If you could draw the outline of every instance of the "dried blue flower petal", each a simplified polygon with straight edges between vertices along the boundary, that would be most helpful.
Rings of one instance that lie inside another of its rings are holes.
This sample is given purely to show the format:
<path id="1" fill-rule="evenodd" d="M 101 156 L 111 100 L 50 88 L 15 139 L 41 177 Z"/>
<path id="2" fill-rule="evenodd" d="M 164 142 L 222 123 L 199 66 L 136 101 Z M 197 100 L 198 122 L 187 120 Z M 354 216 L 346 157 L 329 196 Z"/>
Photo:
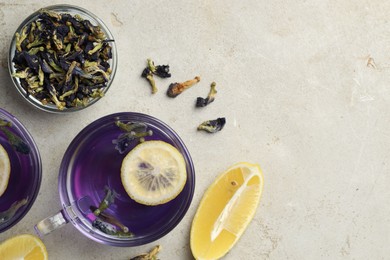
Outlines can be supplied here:
<path id="1" fill-rule="evenodd" d="M 132 142 L 137 141 L 142 142 L 146 139 L 144 138 L 153 135 L 153 131 L 151 130 L 147 130 L 147 125 L 143 123 L 139 122 L 132 122 L 124 123 L 120 121 L 116 121 L 115 124 L 125 133 L 121 133 L 116 139 L 112 140 L 112 143 L 115 144 L 115 149 L 119 151 L 120 155 L 127 151 Z"/>
<path id="2" fill-rule="evenodd" d="M 24 154 L 29 154 L 30 150 L 30 146 L 23 140 L 17 135 L 8 129 L 10 127 L 12 127 L 12 123 L 8 122 L 4 120 L 0 119 L 0 131 L 3 132 L 6 137 L 13 148 L 18 152 Z"/>
<path id="3" fill-rule="evenodd" d="M 122 131 L 129 132 L 133 131 L 140 132 L 144 132 L 147 130 L 147 126 L 145 123 L 137 122 L 132 122 L 124 123 L 120 121 L 116 121 L 115 123 Z"/>
<path id="4" fill-rule="evenodd" d="M 215 97 L 217 92 L 215 88 L 216 87 L 216 83 L 214 82 L 212 82 L 210 88 L 209 94 L 208 94 L 207 98 L 198 97 L 196 101 L 196 107 L 202 107 L 206 106 L 211 103 L 215 100 Z"/>
<path id="5" fill-rule="evenodd" d="M 155 81 L 153 77 L 153 75 L 155 75 L 162 78 L 166 78 L 171 77 L 171 75 L 169 71 L 169 65 L 155 65 L 153 61 L 151 59 L 147 59 L 147 66 L 143 71 L 141 75 L 142 77 L 146 78 L 149 82 L 152 88 L 152 94 L 156 93 L 158 90 L 156 86 Z"/>
<path id="6" fill-rule="evenodd" d="M 204 122 L 198 126 L 198 130 L 202 130 L 206 131 L 210 133 L 215 133 L 222 130 L 226 122 L 226 120 L 223 116 L 223 118 L 218 118 L 214 120 L 209 120 Z"/>
<path id="7" fill-rule="evenodd" d="M 104 211 L 112 204 L 115 202 L 115 198 L 119 197 L 119 194 L 115 192 L 116 191 L 111 189 L 107 186 L 106 185 L 105 190 L 106 194 L 102 201 L 99 203 L 99 207 L 93 212 L 95 216 L 98 216 Z"/>
<path id="8" fill-rule="evenodd" d="M 96 218 L 92 223 L 92 227 L 96 228 L 97 229 L 106 234 L 119 237 L 130 237 L 134 236 L 134 234 L 130 232 L 126 232 L 118 230 L 117 230 L 116 226 L 105 221 L 100 218 Z"/>
<path id="9" fill-rule="evenodd" d="M 133 138 L 129 133 L 122 133 L 124 134 L 120 134 L 117 139 L 112 140 L 112 142 L 115 146 L 115 149 L 119 151 L 120 154 L 123 154 L 128 148 L 132 140 L 134 140 L 134 136 Z"/>
<path id="10" fill-rule="evenodd" d="M 100 212 L 98 216 L 100 220 L 101 220 L 115 226 L 119 228 L 125 233 L 129 233 L 129 228 L 126 226 L 121 222 L 114 216 L 106 212 Z M 99 209 L 94 206 L 90 206 L 90 210 L 93 212 L 97 212 L 95 211 Z"/>

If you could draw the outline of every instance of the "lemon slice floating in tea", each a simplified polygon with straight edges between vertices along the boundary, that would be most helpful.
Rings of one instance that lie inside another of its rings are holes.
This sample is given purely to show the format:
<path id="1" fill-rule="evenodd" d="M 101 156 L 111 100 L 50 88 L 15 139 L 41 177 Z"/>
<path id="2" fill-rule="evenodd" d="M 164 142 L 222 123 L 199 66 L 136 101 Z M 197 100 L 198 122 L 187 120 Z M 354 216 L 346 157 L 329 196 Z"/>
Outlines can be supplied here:
<path id="1" fill-rule="evenodd" d="M 183 156 L 174 146 L 162 141 L 146 141 L 138 145 L 127 154 L 122 163 L 121 172 L 121 178 L 123 186 L 130 197 L 139 203 L 147 205 L 157 205 L 165 203 L 173 199 L 182 191 L 187 179 L 186 164 Z"/>
<path id="2" fill-rule="evenodd" d="M 23 235 L 19 235 L 11 238 L 3 242 L 0 246 L 0 259 L 5 260 L 23 259 L 30 260 L 48 260 L 48 254 L 45 246 L 41 240 L 37 237 L 29 234 L 25 234 Z"/>
<path id="3" fill-rule="evenodd" d="M 192 253 L 196 259 L 217 259 L 222 257 L 230 250 L 240 237 L 252 219 L 256 211 L 261 195 L 263 187 L 263 176 L 260 168 L 257 164 L 243 163 L 234 164 L 228 169 L 213 182 L 204 195 L 201 201 L 193 220 L 191 228 L 190 241 Z"/>
<path id="4" fill-rule="evenodd" d="M 11 170 L 11 165 L 9 157 L 7 152 L 1 144 L 0 146 L 0 197 L 3 195 L 6 189 L 7 188 Z"/>

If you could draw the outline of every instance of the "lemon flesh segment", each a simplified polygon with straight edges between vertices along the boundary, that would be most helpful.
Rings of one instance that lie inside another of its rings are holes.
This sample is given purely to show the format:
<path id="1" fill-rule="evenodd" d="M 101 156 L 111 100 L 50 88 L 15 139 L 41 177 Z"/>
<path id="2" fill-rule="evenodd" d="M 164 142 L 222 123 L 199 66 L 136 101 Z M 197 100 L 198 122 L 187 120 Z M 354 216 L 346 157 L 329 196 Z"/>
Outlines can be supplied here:
<path id="1" fill-rule="evenodd" d="M 11 165 L 9 157 L 7 152 L 1 144 L 0 146 L 0 197 L 3 195 L 7 188 L 10 176 L 11 170 Z"/>
<path id="2" fill-rule="evenodd" d="M 139 203 L 147 205 L 157 205 L 165 203 L 175 198 L 182 190 L 185 185 L 187 179 L 186 164 L 183 156 L 174 146 L 162 141 L 146 141 L 138 145 L 126 155 L 122 163 L 121 172 L 121 178 L 123 186 L 130 197 Z"/>
<path id="3" fill-rule="evenodd" d="M 41 240 L 37 237 L 29 234 L 25 234 L 23 235 L 15 236 L 3 242 L 0 246 L 0 259 L 5 260 L 23 259 L 28 260 L 48 260 L 48 254 L 45 246 Z"/>
<path id="4" fill-rule="evenodd" d="M 225 255 L 234 245 L 240 237 L 252 219 L 259 203 L 263 187 L 263 176 L 260 168 L 257 164 L 243 163 L 239 163 L 234 165 L 227 170 L 214 181 L 203 196 L 193 220 L 191 228 L 191 236 L 190 240 L 192 253 L 196 259 L 217 259 Z"/>

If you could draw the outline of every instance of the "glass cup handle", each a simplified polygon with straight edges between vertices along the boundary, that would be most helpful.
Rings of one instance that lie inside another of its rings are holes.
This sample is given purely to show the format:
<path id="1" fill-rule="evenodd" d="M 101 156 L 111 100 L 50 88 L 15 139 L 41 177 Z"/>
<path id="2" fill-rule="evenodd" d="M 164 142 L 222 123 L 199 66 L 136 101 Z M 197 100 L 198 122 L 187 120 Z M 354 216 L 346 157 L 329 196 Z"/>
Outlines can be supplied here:
<path id="1" fill-rule="evenodd" d="M 68 221 L 65 217 L 63 211 L 61 210 L 56 214 L 52 216 L 46 218 L 37 223 L 34 228 L 37 234 L 41 237 L 48 234 L 57 229 L 63 226 L 68 223 Z"/>

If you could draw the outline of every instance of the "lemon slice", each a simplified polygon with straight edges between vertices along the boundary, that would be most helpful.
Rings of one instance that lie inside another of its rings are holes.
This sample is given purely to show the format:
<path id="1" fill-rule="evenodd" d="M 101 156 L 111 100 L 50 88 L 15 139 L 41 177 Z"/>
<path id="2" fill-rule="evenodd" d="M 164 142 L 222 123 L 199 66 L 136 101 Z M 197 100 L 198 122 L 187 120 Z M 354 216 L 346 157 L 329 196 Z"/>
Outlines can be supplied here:
<path id="1" fill-rule="evenodd" d="M 157 205 L 165 203 L 173 199 L 182 191 L 187 179 L 186 164 L 182 155 L 174 146 L 162 141 L 147 141 L 137 145 L 134 149 L 129 152 L 123 160 L 121 170 L 121 178 L 123 186 L 130 197 L 139 203 L 147 205 Z"/>
<path id="2" fill-rule="evenodd" d="M 263 176 L 260 167 L 256 164 L 245 163 L 244 162 L 233 165 L 228 169 L 213 182 L 204 195 L 201 201 L 193 220 L 191 228 L 190 240 L 191 248 L 193 255 L 196 259 L 218 259 L 225 255 L 234 245 L 243 233 L 255 214 L 261 195 L 263 187 Z"/>
<path id="3" fill-rule="evenodd" d="M 20 235 L 11 238 L 3 242 L 0 246 L 0 259 L 5 260 L 23 259 L 28 260 L 44 260 L 48 259 L 48 256 L 46 248 L 42 241 L 38 237 L 28 234 Z"/>
<path id="4" fill-rule="evenodd" d="M 11 170 L 11 166 L 9 157 L 7 152 L 1 144 L 0 145 L 0 197 L 3 195 L 8 185 Z"/>

